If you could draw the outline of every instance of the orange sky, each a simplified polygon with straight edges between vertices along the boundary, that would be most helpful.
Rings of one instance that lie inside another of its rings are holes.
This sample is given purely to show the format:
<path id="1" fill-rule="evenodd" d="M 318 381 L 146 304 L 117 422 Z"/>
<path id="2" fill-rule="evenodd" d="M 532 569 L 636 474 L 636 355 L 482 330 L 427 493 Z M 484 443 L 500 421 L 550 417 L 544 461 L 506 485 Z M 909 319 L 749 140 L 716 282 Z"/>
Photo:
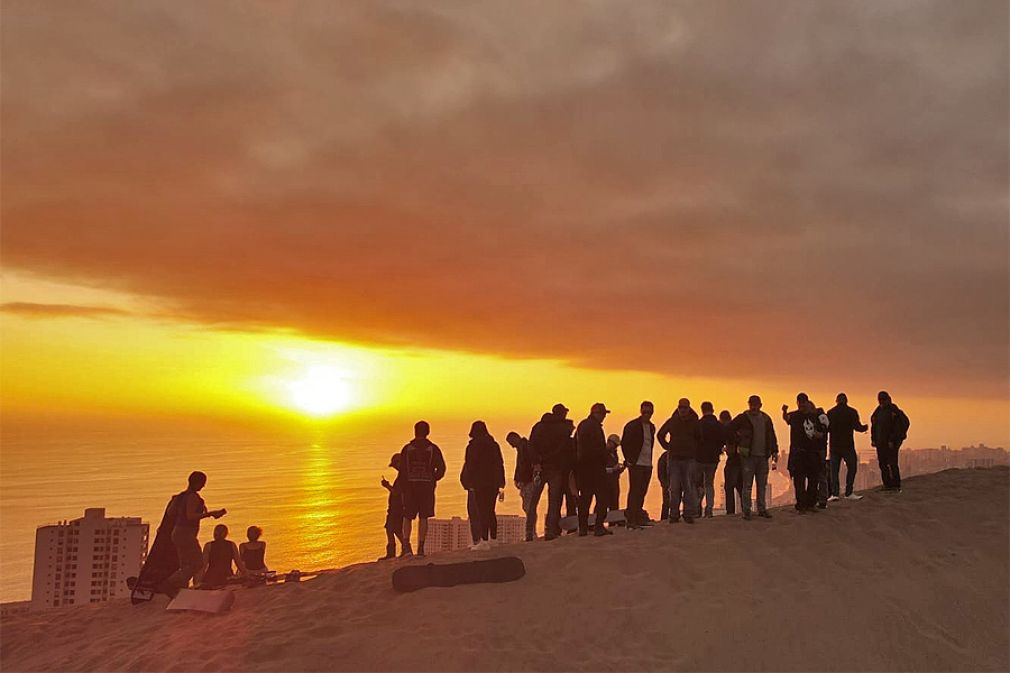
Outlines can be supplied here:
<path id="1" fill-rule="evenodd" d="M 534 418 L 558 398 L 577 408 L 601 398 L 631 414 L 641 397 L 654 397 L 662 410 L 684 394 L 738 410 L 751 391 L 785 402 L 802 388 L 826 405 L 841 388 L 868 414 L 875 391 L 885 387 L 914 414 L 912 444 L 1009 441 L 1010 373 L 1007 8 L 1004 3 L 649 3 L 566 6 L 299 3 L 297 13 L 277 3 L 151 2 L 140 6 L 12 1 L 3 6 L 2 205 L 2 390 L 5 415 L 84 412 L 285 419 L 315 414 L 488 415 L 485 409 Z"/>

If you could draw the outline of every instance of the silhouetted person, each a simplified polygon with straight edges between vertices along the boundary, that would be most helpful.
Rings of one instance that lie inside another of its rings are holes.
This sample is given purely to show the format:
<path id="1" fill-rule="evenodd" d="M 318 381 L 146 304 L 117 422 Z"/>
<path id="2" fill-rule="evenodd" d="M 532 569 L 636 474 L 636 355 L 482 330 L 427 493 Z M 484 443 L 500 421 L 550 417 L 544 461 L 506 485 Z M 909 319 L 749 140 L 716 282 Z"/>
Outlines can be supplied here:
<path id="1" fill-rule="evenodd" d="M 662 492 L 662 500 L 660 521 L 665 521 L 669 520 L 670 510 L 670 486 L 669 477 L 670 473 L 669 462 L 669 451 L 663 451 L 658 459 L 656 469 L 657 476 Z"/>
<path id="2" fill-rule="evenodd" d="M 532 462 L 535 460 L 528 440 L 515 432 L 510 432 L 506 437 L 506 442 L 516 449 L 517 455 L 514 476 L 514 483 L 520 494 L 523 512 L 526 516 L 526 531 L 525 538 L 528 542 L 536 539 L 536 529 L 537 511 L 544 485 L 541 464 Z"/>
<path id="3" fill-rule="evenodd" d="M 571 471 L 571 460 L 572 434 L 575 426 L 567 417 L 568 410 L 563 404 L 556 404 L 550 413 L 544 415 L 540 421 L 534 425 L 530 433 L 529 444 L 534 464 L 541 464 L 542 478 L 547 485 L 548 493 L 548 508 L 545 525 L 545 540 L 552 540 L 560 535 L 561 504 L 569 487 L 569 475 Z"/>
<path id="4" fill-rule="evenodd" d="M 702 489 L 705 505 L 703 511 L 703 516 L 710 519 L 713 515 L 715 493 L 714 480 L 725 444 L 727 431 L 714 413 L 714 408 L 711 402 L 706 401 L 701 404 L 702 416 L 699 423 L 700 435 L 697 463 L 697 472 L 701 475 Z"/>
<path id="5" fill-rule="evenodd" d="M 853 493 L 854 482 L 858 467 L 858 460 L 854 440 L 854 432 L 866 432 L 869 427 L 861 422 L 859 412 L 848 405 L 846 393 L 839 393 L 836 397 L 836 406 L 827 412 L 829 422 L 830 470 L 829 468 L 831 494 L 828 500 L 838 500 L 840 493 L 840 469 L 843 459 L 846 466 L 846 484 L 844 498 L 858 500 L 863 497 Z"/>
<path id="6" fill-rule="evenodd" d="M 748 400 L 748 410 L 740 414 L 731 422 L 731 428 L 735 435 L 742 479 L 741 498 L 741 506 L 744 520 L 750 520 L 752 508 L 752 486 L 756 482 L 756 495 L 758 515 L 765 518 L 771 518 L 766 499 L 769 470 L 769 459 L 778 462 L 778 444 L 773 422 L 769 415 L 762 411 L 762 399 L 756 395 L 751 395 Z"/>
<path id="7" fill-rule="evenodd" d="M 818 476 L 817 493 L 817 508 L 826 510 L 830 494 L 829 473 L 830 464 L 828 456 L 828 434 L 830 430 L 830 421 L 825 411 L 810 399 L 809 404 L 814 410 L 820 423 L 825 431 L 816 438 L 817 452 L 822 465 Z"/>
<path id="8" fill-rule="evenodd" d="M 247 529 L 247 542 L 244 542 L 239 545 L 239 551 L 242 561 L 247 572 L 257 574 L 265 573 L 268 569 L 265 563 L 265 555 L 266 543 L 261 539 L 262 533 L 262 529 L 257 526 L 249 526 Z"/>
<path id="9" fill-rule="evenodd" d="M 607 469 L 608 452 L 603 425 L 606 415 L 610 413 L 602 403 L 594 403 L 591 408 L 589 416 L 580 423 L 575 433 L 577 450 L 576 478 L 579 489 L 578 518 L 579 536 L 588 535 L 588 518 L 590 505 L 594 497 L 596 501 L 594 533 L 597 537 L 613 533 L 605 528 L 610 496 L 610 487 Z"/>
<path id="10" fill-rule="evenodd" d="M 670 490 L 670 502 L 669 523 L 677 523 L 681 515 L 681 504 L 683 501 L 683 515 L 685 522 L 692 524 L 697 507 L 696 499 L 697 491 L 694 482 L 694 472 L 700 438 L 699 419 L 697 413 L 691 408 L 689 399 L 682 398 L 670 418 L 662 425 L 657 434 L 660 444 L 669 454 L 668 458 Z"/>
<path id="11" fill-rule="evenodd" d="M 621 490 L 620 483 L 620 475 L 624 468 L 618 453 L 620 445 L 620 438 L 617 434 L 612 434 L 607 437 L 607 448 L 608 452 L 606 465 L 607 469 L 609 489 L 608 496 L 608 507 L 611 509 L 619 509 L 620 495 Z"/>
<path id="12" fill-rule="evenodd" d="M 654 404 L 650 401 L 643 401 L 640 406 L 640 416 L 628 422 L 622 430 L 621 447 L 625 462 L 628 466 L 629 480 L 629 489 L 625 514 L 627 526 L 632 529 L 652 525 L 645 515 L 643 508 L 653 470 L 653 452 L 655 444 L 656 427 L 651 420 L 654 413 Z"/>
<path id="13" fill-rule="evenodd" d="M 901 482 L 898 453 L 901 446 L 906 438 L 910 423 L 907 415 L 894 404 L 889 394 L 882 390 L 878 395 L 878 406 L 871 416 L 871 435 L 872 445 L 876 448 L 884 491 L 901 492 Z"/>
<path id="14" fill-rule="evenodd" d="M 400 473 L 405 476 L 403 495 L 404 516 L 403 521 L 403 556 L 412 556 L 411 537 L 412 520 L 419 517 L 418 534 L 418 556 L 425 556 L 424 546 L 428 527 L 428 518 L 435 516 L 435 491 L 437 482 L 445 475 L 446 467 L 440 448 L 429 440 L 430 426 L 426 421 L 420 421 L 415 424 L 415 437 L 402 450 L 400 456 Z"/>
<path id="15" fill-rule="evenodd" d="M 407 545 L 403 536 L 403 530 L 404 526 L 403 489 L 404 478 L 399 468 L 401 456 L 397 453 L 392 455 L 388 466 L 397 471 L 397 475 L 392 483 L 388 482 L 384 476 L 379 484 L 388 491 L 387 512 L 384 527 L 387 541 L 386 548 L 386 554 L 378 560 L 387 560 L 396 558 L 397 545 L 395 541 L 399 540 L 402 553 L 406 551 Z"/>
<path id="16" fill-rule="evenodd" d="M 794 484 L 797 511 L 801 513 L 816 512 L 817 492 L 820 475 L 824 468 L 817 441 L 826 434 L 827 428 L 822 424 L 816 411 L 805 394 L 801 392 L 797 397 L 798 410 L 789 413 L 787 405 L 783 405 L 783 417 L 790 427 L 790 451 L 788 468 Z"/>
<path id="17" fill-rule="evenodd" d="M 175 522 L 172 534 L 172 541 L 179 558 L 179 569 L 163 581 L 160 590 L 173 598 L 181 588 L 187 587 L 191 579 L 199 579 L 203 569 L 204 561 L 198 537 L 201 520 L 208 517 L 219 518 L 226 513 L 225 509 L 209 511 L 198 492 L 206 485 L 207 477 L 203 472 L 195 471 L 188 476 L 188 488 L 174 497 L 172 505 L 174 510 Z"/>
<path id="18" fill-rule="evenodd" d="M 471 528 L 474 548 L 483 549 L 489 547 L 489 540 L 492 536 L 493 522 L 496 516 L 495 507 L 499 492 L 505 485 L 505 476 L 503 458 L 500 447 L 490 434 L 484 422 L 478 420 L 473 423 L 469 434 L 470 440 L 466 448 L 464 464 L 460 476 L 461 485 L 474 497 L 478 519 L 478 525 Z"/>
<path id="19" fill-rule="evenodd" d="M 245 575 L 246 570 L 237 546 L 233 541 L 227 539 L 228 529 L 224 524 L 219 524 L 214 527 L 213 540 L 204 546 L 203 559 L 205 569 L 200 585 L 201 589 L 213 589 L 225 586 L 230 578 L 235 574 L 232 566 L 233 562 L 240 574 Z"/>
<path id="20" fill-rule="evenodd" d="M 736 515 L 736 495 L 740 495 L 742 504 L 742 488 L 743 482 L 740 456 L 737 450 L 737 439 L 736 432 L 731 425 L 733 418 L 729 410 L 722 410 L 720 414 L 720 421 L 726 430 L 726 443 L 725 448 L 727 459 L 723 472 L 724 480 L 724 491 L 726 503 L 726 515 Z"/>

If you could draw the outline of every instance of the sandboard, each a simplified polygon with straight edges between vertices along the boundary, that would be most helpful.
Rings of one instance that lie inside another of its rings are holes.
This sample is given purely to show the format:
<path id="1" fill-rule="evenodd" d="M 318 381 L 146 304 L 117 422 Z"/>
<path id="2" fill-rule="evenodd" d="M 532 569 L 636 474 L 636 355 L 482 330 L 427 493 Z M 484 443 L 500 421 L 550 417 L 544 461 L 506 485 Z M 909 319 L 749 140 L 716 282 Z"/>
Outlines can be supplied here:
<path id="1" fill-rule="evenodd" d="M 175 523 L 176 515 L 174 504 L 177 496 L 173 496 L 167 506 L 153 542 L 138 577 L 129 577 L 126 581 L 131 590 L 131 603 L 136 604 L 150 601 L 158 591 L 158 586 L 179 568 L 179 561 L 177 552 L 171 538 Z"/>
<path id="2" fill-rule="evenodd" d="M 235 596 L 233 591 L 223 590 L 202 590 L 180 589 L 176 597 L 167 605 L 166 610 L 173 611 L 196 611 L 215 614 L 227 612 L 234 603 Z"/>
<path id="3" fill-rule="evenodd" d="M 450 587 L 462 584 L 483 583 L 500 583 L 518 580 L 525 575 L 525 567 L 521 559 L 514 557 L 502 557 L 493 559 L 445 564 L 437 564 L 414 565 L 398 568 L 392 575 L 393 588 L 397 591 L 403 593 L 415 591 L 427 587 Z"/>
<path id="4" fill-rule="evenodd" d="M 606 519 L 606 523 L 612 525 L 622 525 L 626 523 L 626 519 L 624 514 L 624 510 L 609 510 Z M 578 530 L 578 516 L 569 516 L 561 518 L 560 525 L 563 531 L 572 532 Z M 590 513 L 588 519 L 588 525 L 590 528 L 594 527 L 596 518 L 595 513 Z"/>

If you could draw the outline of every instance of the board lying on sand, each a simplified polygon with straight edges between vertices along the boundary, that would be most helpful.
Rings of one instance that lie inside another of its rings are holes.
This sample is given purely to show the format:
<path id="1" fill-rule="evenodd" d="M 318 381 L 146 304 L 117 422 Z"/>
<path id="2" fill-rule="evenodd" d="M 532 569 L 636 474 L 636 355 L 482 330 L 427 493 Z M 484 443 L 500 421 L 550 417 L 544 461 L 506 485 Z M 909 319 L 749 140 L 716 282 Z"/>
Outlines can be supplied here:
<path id="1" fill-rule="evenodd" d="M 518 580 L 525 575 L 525 567 L 521 559 L 514 557 L 502 557 L 493 559 L 457 563 L 414 565 L 399 568 L 392 574 L 392 582 L 395 590 L 402 593 L 409 592 L 428 587 L 450 587 L 462 584 L 483 583 L 498 583 Z"/>
<path id="2" fill-rule="evenodd" d="M 606 523 L 612 525 L 622 525 L 626 523 L 624 514 L 624 510 L 610 510 L 607 515 L 606 519 Z M 563 530 L 569 532 L 578 530 L 578 516 L 569 516 L 561 518 L 560 525 Z M 595 513 L 590 513 L 588 519 L 588 524 L 591 529 L 595 524 Z"/>
<path id="3" fill-rule="evenodd" d="M 154 540 L 138 577 L 129 577 L 126 581 L 131 590 L 131 603 L 136 604 L 150 601 L 158 591 L 158 586 L 179 568 L 179 559 L 174 545 L 171 538 L 176 518 L 175 502 L 177 495 L 171 499 L 166 508 Z"/>
<path id="4" fill-rule="evenodd" d="M 235 592 L 226 590 L 203 590 L 181 589 L 177 595 L 167 606 L 165 610 L 176 611 L 196 611 L 217 614 L 227 612 L 233 604 L 235 599 Z"/>

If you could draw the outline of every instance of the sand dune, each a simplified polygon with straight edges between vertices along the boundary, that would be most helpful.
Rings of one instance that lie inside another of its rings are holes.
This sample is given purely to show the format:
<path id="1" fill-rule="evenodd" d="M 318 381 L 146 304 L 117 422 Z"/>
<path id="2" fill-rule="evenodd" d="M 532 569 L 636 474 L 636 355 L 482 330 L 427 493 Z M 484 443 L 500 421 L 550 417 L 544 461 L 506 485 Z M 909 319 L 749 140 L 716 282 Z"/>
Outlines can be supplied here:
<path id="1" fill-rule="evenodd" d="M 518 583 L 425 590 L 402 596 L 391 591 L 392 564 L 356 565 L 297 585 L 241 590 L 229 615 L 213 616 L 165 612 L 163 597 L 149 605 L 110 604 L 13 617 L 2 623 L 2 667 L 4 671 L 183 671 L 470 670 L 953 671 L 1010 669 L 1010 579 L 1008 469 L 952 471 L 909 479 L 901 495 L 871 493 L 860 503 L 841 502 L 825 513 L 802 517 L 789 510 L 776 510 L 773 521 L 726 518 L 619 533 L 606 539 L 576 538 L 499 547 L 480 556 L 514 554 L 523 558 L 529 574 Z M 434 558 L 439 562 L 476 557 L 469 551 Z"/>

